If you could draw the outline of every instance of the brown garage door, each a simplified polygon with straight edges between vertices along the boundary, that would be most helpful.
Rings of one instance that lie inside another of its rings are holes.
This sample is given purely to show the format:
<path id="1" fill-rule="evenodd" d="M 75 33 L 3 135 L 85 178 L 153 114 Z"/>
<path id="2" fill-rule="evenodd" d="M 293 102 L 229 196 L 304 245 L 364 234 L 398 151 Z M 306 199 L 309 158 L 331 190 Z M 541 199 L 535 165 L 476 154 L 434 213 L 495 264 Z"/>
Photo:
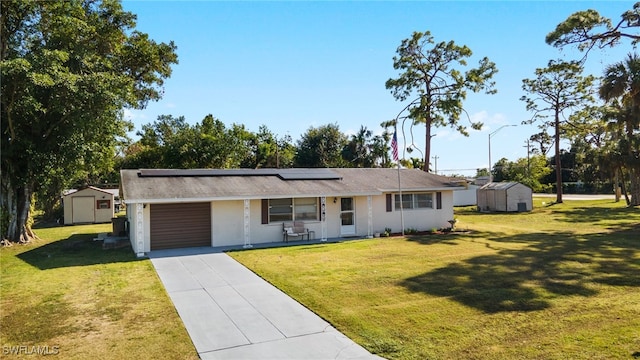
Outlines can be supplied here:
<path id="1" fill-rule="evenodd" d="M 151 250 L 204 246 L 211 246 L 211 208 L 210 203 L 180 203 L 178 204 L 151 204 L 150 213 L 150 234 Z"/>

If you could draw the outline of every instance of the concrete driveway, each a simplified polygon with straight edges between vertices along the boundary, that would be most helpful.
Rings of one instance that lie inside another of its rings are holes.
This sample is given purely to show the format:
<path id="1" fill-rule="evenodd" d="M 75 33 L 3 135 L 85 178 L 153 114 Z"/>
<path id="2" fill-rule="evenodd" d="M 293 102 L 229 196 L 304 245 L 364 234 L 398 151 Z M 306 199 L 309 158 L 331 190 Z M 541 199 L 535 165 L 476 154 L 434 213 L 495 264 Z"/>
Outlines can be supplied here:
<path id="1" fill-rule="evenodd" d="M 200 357 L 204 359 L 382 359 L 373 355 L 338 331 L 318 316 L 225 254 L 212 248 L 182 249 L 151 252 L 150 258 L 190 336 Z"/>

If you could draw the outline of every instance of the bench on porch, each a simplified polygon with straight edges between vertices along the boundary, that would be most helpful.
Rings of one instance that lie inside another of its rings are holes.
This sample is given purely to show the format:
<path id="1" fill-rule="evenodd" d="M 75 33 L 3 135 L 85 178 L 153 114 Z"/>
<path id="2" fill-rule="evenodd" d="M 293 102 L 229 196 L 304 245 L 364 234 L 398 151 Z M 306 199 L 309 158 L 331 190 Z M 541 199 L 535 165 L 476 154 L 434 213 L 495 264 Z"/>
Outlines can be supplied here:
<path id="1" fill-rule="evenodd" d="M 299 221 L 294 221 L 292 222 L 283 222 L 283 241 L 288 242 L 290 237 L 300 237 L 303 241 L 306 234 L 307 240 L 311 239 L 310 238 L 310 231 L 305 227 L 303 222 Z"/>

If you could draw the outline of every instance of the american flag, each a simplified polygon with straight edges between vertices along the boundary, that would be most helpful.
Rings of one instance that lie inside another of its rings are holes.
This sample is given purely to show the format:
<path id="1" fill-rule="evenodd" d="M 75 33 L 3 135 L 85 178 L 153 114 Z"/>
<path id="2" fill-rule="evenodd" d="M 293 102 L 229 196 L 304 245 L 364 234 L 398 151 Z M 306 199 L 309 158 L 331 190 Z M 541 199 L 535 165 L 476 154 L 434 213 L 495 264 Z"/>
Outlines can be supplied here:
<path id="1" fill-rule="evenodd" d="M 395 130 L 394 131 L 393 137 L 391 143 L 391 144 L 393 160 L 396 161 L 400 160 L 399 159 L 398 153 L 397 134 Z"/>

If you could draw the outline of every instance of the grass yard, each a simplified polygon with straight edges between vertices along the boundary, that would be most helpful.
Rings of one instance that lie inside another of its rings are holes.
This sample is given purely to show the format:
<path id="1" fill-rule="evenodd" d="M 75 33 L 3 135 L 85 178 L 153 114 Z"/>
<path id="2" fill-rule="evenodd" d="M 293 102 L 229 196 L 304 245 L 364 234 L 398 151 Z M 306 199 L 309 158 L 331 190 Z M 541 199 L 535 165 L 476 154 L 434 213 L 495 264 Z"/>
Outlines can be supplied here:
<path id="1" fill-rule="evenodd" d="M 150 261 L 137 259 L 130 248 L 103 250 L 100 242 L 91 241 L 98 233 L 111 231 L 111 224 L 41 228 L 35 231 L 41 239 L 29 245 L 16 245 L 0 249 L 0 342 L 3 358 L 33 358 L 46 353 L 69 359 L 198 359 L 197 353 L 177 313 L 156 274 Z"/>
<path id="2" fill-rule="evenodd" d="M 232 256 L 323 317 L 348 336 L 374 353 L 390 359 L 625 359 L 640 358 L 640 209 L 625 209 L 623 202 L 599 201 L 570 201 L 549 206 L 536 199 L 534 212 L 517 214 L 480 214 L 469 208 L 457 208 L 458 229 L 468 229 L 469 233 L 386 238 L 320 245 L 233 252 Z"/>

